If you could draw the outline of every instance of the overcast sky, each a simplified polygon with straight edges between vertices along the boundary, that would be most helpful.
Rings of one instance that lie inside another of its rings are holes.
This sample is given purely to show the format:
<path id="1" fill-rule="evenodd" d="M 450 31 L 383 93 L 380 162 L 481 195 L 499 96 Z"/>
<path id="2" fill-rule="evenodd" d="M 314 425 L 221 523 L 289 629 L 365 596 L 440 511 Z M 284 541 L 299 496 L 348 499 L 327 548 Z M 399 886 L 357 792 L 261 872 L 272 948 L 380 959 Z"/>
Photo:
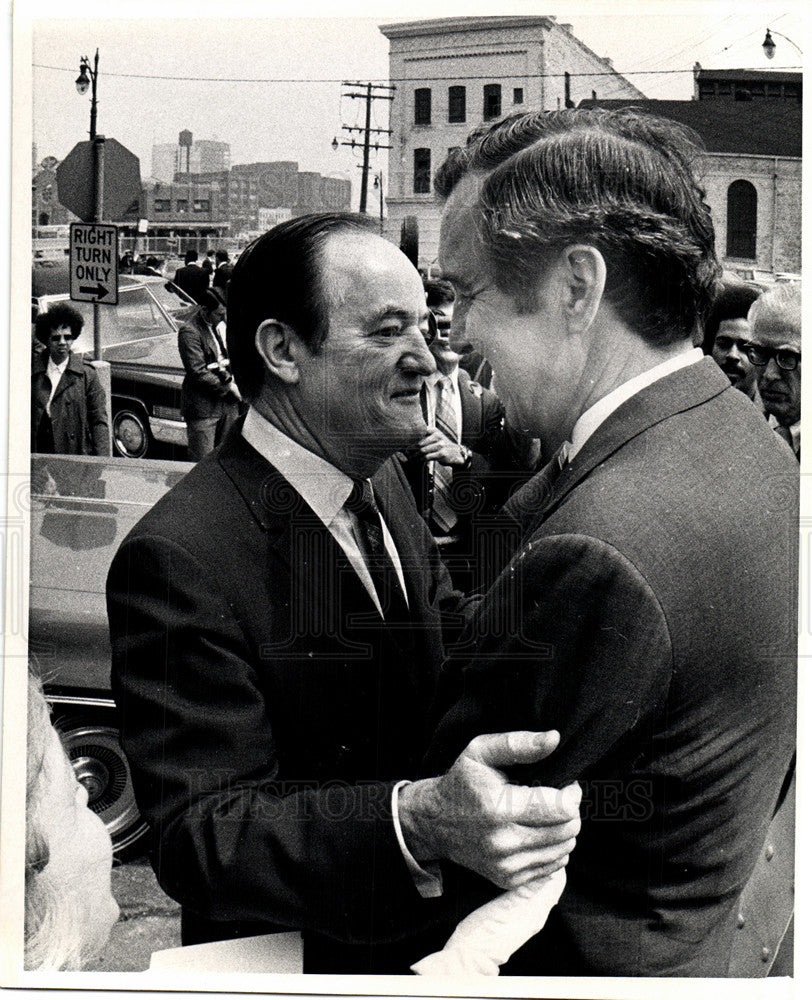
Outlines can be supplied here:
<path id="1" fill-rule="evenodd" d="M 294 20 L 267 16 L 281 5 L 270 3 L 180 0 L 70 4 L 80 16 L 64 19 L 66 5 L 44 0 L 18 2 L 18 15 L 33 11 L 31 53 L 18 47 L 15 80 L 22 78 L 23 62 L 32 62 L 33 136 L 39 161 L 48 154 L 62 159 L 76 142 L 87 137 L 90 97 L 79 97 L 74 86 L 80 56 L 100 51 L 98 131 L 119 140 L 140 158 L 142 177 L 150 176 L 152 143 L 176 142 L 179 131 L 188 127 L 196 139 L 219 139 L 230 143 L 233 163 L 267 160 L 297 160 L 301 168 L 352 177 L 357 187 L 359 156 L 346 148 L 334 153 L 329 145 L 344 124 L 362 124 L 363 102 L 342 97 L 342 79 L 385 80 L 388 74 L 388 42 L 377 26 L 386 22 L 463 14 L 544 13 L 573 25 L 574 33 L 599 55 L 606 56 L 649 97 L 689 99 L 692 92 L 691 69 L 695 61 L 712 68 L 738 66 L 768 68 L 800 65 L 800 55 L 778 32 L 805 47 L 799 0 L 707 0 L 703 2 L 578 0 L 487 4 L 474 0 L 463 2 L 341 3 L 345 17 L 324 17 L 338 6 L 304 0 L 284 6 L 310 16 Z M 760 47 L 767 26 L 773 27 L 777 49 L 774 61 L 768 63 Z M 377 126 L 387 126 L 384 101 L 376 105 Z M 385 152 L 373 166 L 386 168 Z M 223 18 L 223 10 L 247 16 Z"/>

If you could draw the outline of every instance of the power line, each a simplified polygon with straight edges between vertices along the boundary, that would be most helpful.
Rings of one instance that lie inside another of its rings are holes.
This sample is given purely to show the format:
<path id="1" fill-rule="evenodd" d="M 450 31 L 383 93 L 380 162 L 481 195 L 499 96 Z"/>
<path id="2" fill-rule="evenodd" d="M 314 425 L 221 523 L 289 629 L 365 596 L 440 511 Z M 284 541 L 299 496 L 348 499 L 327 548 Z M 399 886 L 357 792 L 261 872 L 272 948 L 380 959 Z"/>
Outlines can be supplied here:
<path id="1" fill-rule="evenodd" d="M 343 78 L 244 78 L 198 77 L 106 72 L 105 77 L 111 77 L 147 80 L 202 83 L 233 83 L 264 84 L 273 83 L 296 84 L 300 83 L 313 84 L 344 83 Z M 546 79 L 562 79 L 566 76 L 564 71 L 558 73 L 546 73 L 542 74 L 530 72 L 506 74 L 475 75 L 431 77 L 398 77 L 393 80 L 385 80 L 375 86 L 384 86 L 390 83 L 431 82 L 453 82 L 463 79 L 469 80 Z M 585 78 L 629 76 L 687 74 L 693 72 L 692 68 L 680 69 L 648 70 L 574 72 L 569 73 L 570 78 L 581 77 Z M 34 68 L 73 73 L 76 69 L 38 64 L 32 64 Z M 784 69 L 797 67 L 782 67 Z"/>
<path id="2" fill-rule="evenodd" d="M 640 70 L 576 72 L 540 73 L 527 72 L 523 73 L 443 76 L 427 77 L 397 77 L 373 86 L 386 86 L 390 84 L 421 83 L 426 84 L 447 82 L 452 83 L 461 80 L 544 80 L 564 79 L 568 74 L 570 78 L 625 78 L 645 76 L 684 75 L 693 74 L 693 67 L 681 69 Z M 108 72 L 105 77 L 178 82 L 246 84 L 343 84 L 343 78 L 239 78 L 178 76 Z M 69 73 L 73 73 L 76 69 L 32 63 L 33 68 Z M 776 68 L 775 72 L 791 70 L 802 70 L 802 65 Z M 759 70 L 765 67 L 740 67 L 744 69 Z"/>

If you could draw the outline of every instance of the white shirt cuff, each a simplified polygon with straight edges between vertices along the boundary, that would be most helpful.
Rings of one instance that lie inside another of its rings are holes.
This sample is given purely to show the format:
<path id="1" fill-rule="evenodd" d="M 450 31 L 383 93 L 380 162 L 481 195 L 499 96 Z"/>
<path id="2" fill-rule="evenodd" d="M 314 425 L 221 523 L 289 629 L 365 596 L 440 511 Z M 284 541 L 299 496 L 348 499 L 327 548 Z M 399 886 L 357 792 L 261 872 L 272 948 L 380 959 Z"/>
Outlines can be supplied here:
<path id="1" fill-rule="evenodd" d="M 417 890 L 422 898 L 436 898 L 441 896 L 443 892 L 442 879 L 439 862 L 426 862 L 425 868 L 418 864 L 407 847 L 403 834 L 399 818 L 398 797 L 400 789 L 411 782 L 407 780 L 399 781 L 394 787 L 392 794 L 392 816 L 395 832 L 402 855 Z"/>

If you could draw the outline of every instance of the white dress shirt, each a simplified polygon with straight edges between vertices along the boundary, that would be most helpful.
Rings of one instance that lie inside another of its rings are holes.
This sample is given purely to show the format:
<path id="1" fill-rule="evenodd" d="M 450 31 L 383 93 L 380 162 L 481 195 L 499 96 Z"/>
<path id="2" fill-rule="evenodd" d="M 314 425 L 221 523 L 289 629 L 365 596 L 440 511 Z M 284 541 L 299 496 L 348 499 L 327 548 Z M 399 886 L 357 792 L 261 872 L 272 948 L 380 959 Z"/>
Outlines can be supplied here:
<path id="1" fill-rule="evenodd" d="M 680 369 L 701 361 L 704 355 L 700 348 L 692 348 L 674 356 L 625 382 L 602 398 L 580 416 L 573 428 L 570 442 L 565 443 L 566 460 L 571 462 L 587 441 L 607 418 L 627 400 L 655 382 Z"/>
<path id="2" fill-rule="evenodd" d="M 46 372 L 51 385 L 50 395 L 45 408 L 47 414 L 50 416 L 50 407 L 59 383 L 69 363 L 71 356 L 69 352 L 64 361 L 58 365 L 54 363 L 49 354 Z"/>
<path id="3" fill-rule="evenodd" d="M 246 416 L 242 433 L 245 440 L 273 465 L 311 508 L 343 550 L 383 618 L 383 614 L 378 595 L 362 553 L 357 517 L 344 507 L 354 484 L 351 478 L 319 456 L 300 445 L 264 418 L 255 408 L 251 407 Z M 385 521 L 381 516 L 382 534 L 385 548 L 393 563 L 405 597 L 406 587 L 399 555 Z"/>

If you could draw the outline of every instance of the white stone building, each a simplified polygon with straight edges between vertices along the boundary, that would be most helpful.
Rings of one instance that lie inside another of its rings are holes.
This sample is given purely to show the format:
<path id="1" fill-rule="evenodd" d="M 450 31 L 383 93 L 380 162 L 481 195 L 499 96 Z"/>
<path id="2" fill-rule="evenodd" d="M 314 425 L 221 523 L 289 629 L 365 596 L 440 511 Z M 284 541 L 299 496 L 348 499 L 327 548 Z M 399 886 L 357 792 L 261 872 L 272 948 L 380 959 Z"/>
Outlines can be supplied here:
<path id="1" fill-rule="evenodd" d="M 573 35 L 570 25 L 557 23 L 553 16 L 494 16 L 486 17 L 457 17 L 380 26 L 382 32 L 390 41 L 390 81 L 396 88 L 391 108 L 387 208 L 385 235 L 399 244 L 403 220 L 410 216 L 417 219 L 420 264 L 430 267 L 437 255 L 441 209 L 432 192 L 432 176 L 452 147 L 461 146 L 474 125 L 518 111 L 547 110 L 576 105 L 585 98 L 638 99 L 645 95 L 612 68 L 611 60 L 600 57 Z"/>

